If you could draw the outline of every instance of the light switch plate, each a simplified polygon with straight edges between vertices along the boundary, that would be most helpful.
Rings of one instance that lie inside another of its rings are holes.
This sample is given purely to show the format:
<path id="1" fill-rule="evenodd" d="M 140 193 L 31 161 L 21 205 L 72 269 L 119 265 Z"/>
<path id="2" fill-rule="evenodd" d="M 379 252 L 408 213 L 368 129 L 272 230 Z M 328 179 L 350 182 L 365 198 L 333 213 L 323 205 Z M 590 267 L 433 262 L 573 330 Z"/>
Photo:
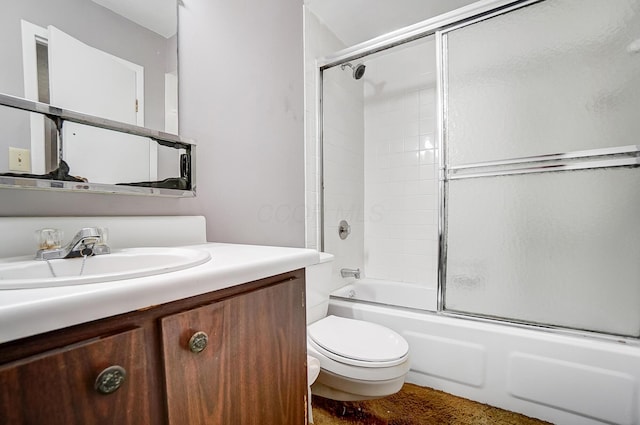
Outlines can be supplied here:
<path id="1" fill-rule="evenodd" d="M 30 150 L 12 147 L 9 147 L 9 171 L 29 172 L 31 171 Z"/>

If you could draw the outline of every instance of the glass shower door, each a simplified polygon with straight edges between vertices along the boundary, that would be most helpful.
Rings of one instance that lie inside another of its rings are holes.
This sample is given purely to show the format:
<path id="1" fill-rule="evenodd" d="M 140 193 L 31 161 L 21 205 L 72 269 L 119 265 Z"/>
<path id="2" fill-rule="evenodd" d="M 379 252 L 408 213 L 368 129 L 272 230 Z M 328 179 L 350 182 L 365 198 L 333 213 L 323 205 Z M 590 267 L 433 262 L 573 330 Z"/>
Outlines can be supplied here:
<path id="1" fill-rule="evenodd" d="M 526 3 L 510 10 L 447 30 L 441 36 L 443 66 L 444 140 L 445 244 L 443 310 L 519 322 L 640 337 L 640 163 L 637 143 L 640 127 L 640 52 L 640 0 L 622 0 L 614 5 L 597 0 L 550 0 Z"/>

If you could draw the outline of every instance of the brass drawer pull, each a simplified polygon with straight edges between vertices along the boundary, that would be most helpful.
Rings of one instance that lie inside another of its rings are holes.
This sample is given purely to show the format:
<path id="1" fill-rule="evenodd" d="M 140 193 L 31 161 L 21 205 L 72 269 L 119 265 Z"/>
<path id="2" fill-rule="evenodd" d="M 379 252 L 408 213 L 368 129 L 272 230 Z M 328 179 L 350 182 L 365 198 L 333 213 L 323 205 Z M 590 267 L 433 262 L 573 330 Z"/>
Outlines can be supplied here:
<path id="1" fill-rule="evenodd" d="M 100 394 L 110 394 L 118 390 L 125 381 L 126 377 L 126 371 L 123 367 L 116 365 L 105 368 L 100 374 L 99 374 L 95 382 L 94 387 Z"/>
<path id="2" fill-rule="evenodd" d="M 208 336 L 205 332 L 199 331 L 192 335 L 189 341 L 189 349 L 194 353 L 199 353 L 203 351 L 207 347 L 208 341 Z"/>

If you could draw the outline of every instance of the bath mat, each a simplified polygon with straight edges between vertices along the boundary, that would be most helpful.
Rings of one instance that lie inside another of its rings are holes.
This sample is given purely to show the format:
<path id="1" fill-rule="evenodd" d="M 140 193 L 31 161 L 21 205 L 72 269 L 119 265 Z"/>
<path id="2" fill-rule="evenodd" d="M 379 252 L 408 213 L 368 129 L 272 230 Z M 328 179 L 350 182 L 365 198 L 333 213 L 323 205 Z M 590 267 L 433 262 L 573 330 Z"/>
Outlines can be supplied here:
<path id="1" fill-rule="evenodd" d="M 341 402 L 313 396 L 313 411 L 314 425 L 499 425 L 541 425 L 550 423 L 459 397 L 440 391 L 411 384 L 405 384 L 399 393 L 381 399 L 353 402 Z"/>

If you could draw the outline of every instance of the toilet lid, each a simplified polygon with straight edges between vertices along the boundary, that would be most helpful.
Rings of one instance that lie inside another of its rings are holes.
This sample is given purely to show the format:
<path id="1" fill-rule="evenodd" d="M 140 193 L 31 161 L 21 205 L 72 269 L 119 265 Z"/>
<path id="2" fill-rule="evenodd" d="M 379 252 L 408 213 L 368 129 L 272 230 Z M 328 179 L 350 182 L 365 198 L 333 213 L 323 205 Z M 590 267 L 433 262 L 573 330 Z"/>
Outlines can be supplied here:
<path id="1" fill-rule="evenodd" d="M 383 326 L 368 322 L 334 316 L 328 316 L 308 326 L 308 335 L 315 344 L 327 351 L 329 355 L 334 353 L 334 360 L 341 361 L 345 359 L 351 359 L 363 362 L 394 362 L 407 356 L 408 352 L 408 344 L 404 338 L 395 332 Z M 336 355 L 342 358 L 335 358 Z"/>

